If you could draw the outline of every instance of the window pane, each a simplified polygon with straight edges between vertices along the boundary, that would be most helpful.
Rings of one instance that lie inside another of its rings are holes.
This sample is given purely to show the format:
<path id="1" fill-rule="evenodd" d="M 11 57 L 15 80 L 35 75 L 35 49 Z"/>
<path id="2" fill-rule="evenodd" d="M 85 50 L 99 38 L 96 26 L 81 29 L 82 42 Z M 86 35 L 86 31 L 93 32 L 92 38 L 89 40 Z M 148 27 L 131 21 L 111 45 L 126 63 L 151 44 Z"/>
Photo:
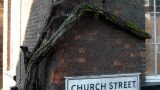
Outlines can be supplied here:
<path id="1" fill-rule="evenodd" d="M 149 2 L 150 5 L 153 6 L 154 0 L 145 0 L 145 2 Z M 157 7 L 159 4 L 160 6 L 160 0 L 155 0 L 156 2 Z"/>
<path id="2" fill-rule="evenodd" d="M 153 5 L 148 1 L 150 0 L 145 0 L 145 12 L 152 12 L 153 10 Z"/>
<path id="3" fill-rule="evenodd" d="M 156 25 L 157 23 L 157 43 L 160 43 L 160 13 L 157 14 L 157 18 L 156 21 L 157 19 Z"/>
<path id="4" fill-rule="evenodd" d="M 155 67 L 154 62 L 155 48 L 154 44 L 146 44 L 146 57 L 147 55 L 146 60 L 146 75 L 154 75 L 155 71 L 154 73 L 154 65 Z"/>
<path id="5" fill-rule="evenodd" d="M 160 4 L 160 0 L 156 0 L 156 5 L 159 6 Z"/>
<path id="6" fill-rule="evenodd" d="M 154 10 L 154 6 L 153 1 L 155 0 L 145 0 L 145 11 L 148 12 L 153 12 Z M 160 0 L 156 0 L 156 11 L 159 12 L 160 12 Z"/>
<path id="7" fill-rule="evenodd" d="M 146 13 L 145 16 L 145 30 L 152 35 L 152 38 L 147 40 L 146 39 L 146 43 L 154 43 L 154 36 L 153 23 L 153 15 L 149 14 L 151 13 Z"/>

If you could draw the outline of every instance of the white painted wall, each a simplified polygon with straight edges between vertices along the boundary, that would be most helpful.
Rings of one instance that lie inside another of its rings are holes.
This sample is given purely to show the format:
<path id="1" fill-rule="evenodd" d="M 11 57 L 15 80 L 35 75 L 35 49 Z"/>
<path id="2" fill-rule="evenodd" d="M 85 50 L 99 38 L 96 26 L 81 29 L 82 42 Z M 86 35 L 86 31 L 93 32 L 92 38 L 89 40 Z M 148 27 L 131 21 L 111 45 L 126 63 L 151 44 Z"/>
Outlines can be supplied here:
<path id="1" fill-rule="evenodd" d="M 20 44 L 21 46 L 23 42 L 26 29 L 27 23 L 29 16 L 31 7 L 33 0 L 4 0 L 4 15 L 3 20 L 4 18 L 3 25 L 3 29 L 4 27 L 3 33 L 4 37 L 3 35 L 3 90 L 10 90 L 10 87 L 16 85 L 16 83 L 13 79 L 13 76 L 17 74 L 16 69 L 17 71 L 17 66 L 20 59 Z M 10 60 L 11 64 L 10 62 L 11 67 L 9 71 L 7 71 L 7 37 L 8 23 L 10 23 L 11 27 L 11 39 L 10 46 L 11 52 Z M 11 1 L 11 22 L 8 22 L 8 1 Z M 20 79 L 21 76 L 20 75 L 16 75 L 18 76 L 17 79 Z"/>

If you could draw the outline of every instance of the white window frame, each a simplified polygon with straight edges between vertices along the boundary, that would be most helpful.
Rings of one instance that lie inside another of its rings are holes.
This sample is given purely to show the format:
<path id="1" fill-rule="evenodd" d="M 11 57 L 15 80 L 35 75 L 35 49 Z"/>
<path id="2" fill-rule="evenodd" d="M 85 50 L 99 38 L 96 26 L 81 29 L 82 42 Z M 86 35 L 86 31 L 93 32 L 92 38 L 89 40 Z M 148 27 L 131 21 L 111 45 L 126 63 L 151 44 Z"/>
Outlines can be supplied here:
<path id="1" fill-rule="evenodd" d="M 158 70 L 157 69 L 158 63 L 157 65 L 158 57 L 157 59 L 158 55 L 157 57 L 158 53 L 158 45 L 160 45 L 160 43 L 157 43 L 157 32 L 156 34 L 157 30 L 157 27 L 156 22 L 157 22 L 156 18 L 156 14 L 158 13 L 156 10 L 156 0 L 153 0 L 153 4 L 154 10 L 153 12 L 154 18 L 153 17 L 154 23 L 153 22 L 154 29 L 153 27 L 154 31 L 154 37 L 153 35 L 154 40 L 154 43 L 151 43 L 155 46 L 155 50 L 154 63 L 154 75 L 150 76 L 146 76 L 146 82 L 160 82 L 160 75 L 158 75 Z M 148 6 L 149 4 L 149 0 L 147 0 L 148 2 Z M 146 0 L 144 1 L 146 2 Z M 145 4 L 146 7 L 146 3 Z"/>
<path id="2" fill-rule="evenodd" d="M 154 76 L 146 76 L 146 82 L 160 82 L 160 75 L 156 75 Z"/>

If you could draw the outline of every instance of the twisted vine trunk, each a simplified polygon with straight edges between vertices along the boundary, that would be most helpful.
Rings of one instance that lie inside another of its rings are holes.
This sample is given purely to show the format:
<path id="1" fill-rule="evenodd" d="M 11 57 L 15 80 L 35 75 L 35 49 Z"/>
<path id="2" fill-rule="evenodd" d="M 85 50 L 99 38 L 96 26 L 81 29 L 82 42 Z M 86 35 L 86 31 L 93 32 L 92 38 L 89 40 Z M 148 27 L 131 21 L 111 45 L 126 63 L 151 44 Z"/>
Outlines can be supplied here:
<path id="1" fill-rule="evenodd" d="M 39 62 L 41 62 L 46 55 L 47 55 L 50 50 L 56 48 L 56 46 L 60 41 L 64 34 L 66 34 L 70 28 L 74 25 L 79 18 L 82 11 L 82 10 L 79 9 L 81 8 L 76 8 L 68 17 L 63 23 L 60 27 L 55 34 L 52 35 L 52 36 L 45 45 L 42 46 L 33 53 L 33 54 L 29 59 L 29 61 L 26 68 L 26 78 L 24 88 L 24 90 L 38 90 L 38 83 L 37 79 L 38 73 L 37 75 Z M 43 37 L 45 36 L 43 35 L 42 35 Z M 55 18 L 57 17 L 52 17 Z M 26 57 L 28 57 L 27 55 Z"/>
<path id="2" fill-rule="evenodd" d="M 90 4 L 81 4 L 77 6 L 73 9 L 73 10 L 64 21 L 57 31 L 55 32 L 47 42 L 45 45 L 41 46 L 41 44 L 48 30 L 48 27 L 50 27 L 55 19 L 57 18 L 61 18 L 61 16 L 56 16 L 52 17 L 51 15 L 52 18 L 46 26 L 46 28 L 42 32 L 41 36 L 36 45 L 33 51 L 34 52 L 29 52 L 27 48 L 26 50 L 27 47 L 21 47 L 24 53 L 24 55 L 25 61 L 28 63 L 25 63 L 26 73 L 25 84 L 23 90 L 38 90 L 39 85 L 38 84 L 38 68 L 39 64 L 50 51 L 51 50 L 56 49 L 57 46 L 60 42 L 65 34 L 67 34 L 75 23 L 79 20 L 82 15 L 88 13 L 93 14 L 98 17 L 103 18 L 103 20 L 108 21 L 121 27 L 128 32 L 130 32 L 135 35 L 142 38 L 150 38 L 149 34 L 144 32 L 144 31 L 130 23 L 126 23 L 126 22 L 113 15 L 108 12 L 106 12 L 100 9 L 94 5 Z"/>

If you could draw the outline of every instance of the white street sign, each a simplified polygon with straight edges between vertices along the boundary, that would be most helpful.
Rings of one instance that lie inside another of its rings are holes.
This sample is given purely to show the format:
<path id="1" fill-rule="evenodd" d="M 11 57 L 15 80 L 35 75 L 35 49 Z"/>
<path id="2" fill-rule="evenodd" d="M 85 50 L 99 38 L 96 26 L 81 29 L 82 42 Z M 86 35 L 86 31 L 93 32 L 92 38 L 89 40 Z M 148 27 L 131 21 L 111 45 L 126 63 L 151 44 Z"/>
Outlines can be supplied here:
<path id="1" fill-rule="evenodd" d="M 139 90 L 140 85 L 139 80 L 139 73 L 135 73 L 131 74 L 127 74 L 109 75 L 91 76 L 87 76 L 73 77 L 65 77 L 65 90 Z"/>

